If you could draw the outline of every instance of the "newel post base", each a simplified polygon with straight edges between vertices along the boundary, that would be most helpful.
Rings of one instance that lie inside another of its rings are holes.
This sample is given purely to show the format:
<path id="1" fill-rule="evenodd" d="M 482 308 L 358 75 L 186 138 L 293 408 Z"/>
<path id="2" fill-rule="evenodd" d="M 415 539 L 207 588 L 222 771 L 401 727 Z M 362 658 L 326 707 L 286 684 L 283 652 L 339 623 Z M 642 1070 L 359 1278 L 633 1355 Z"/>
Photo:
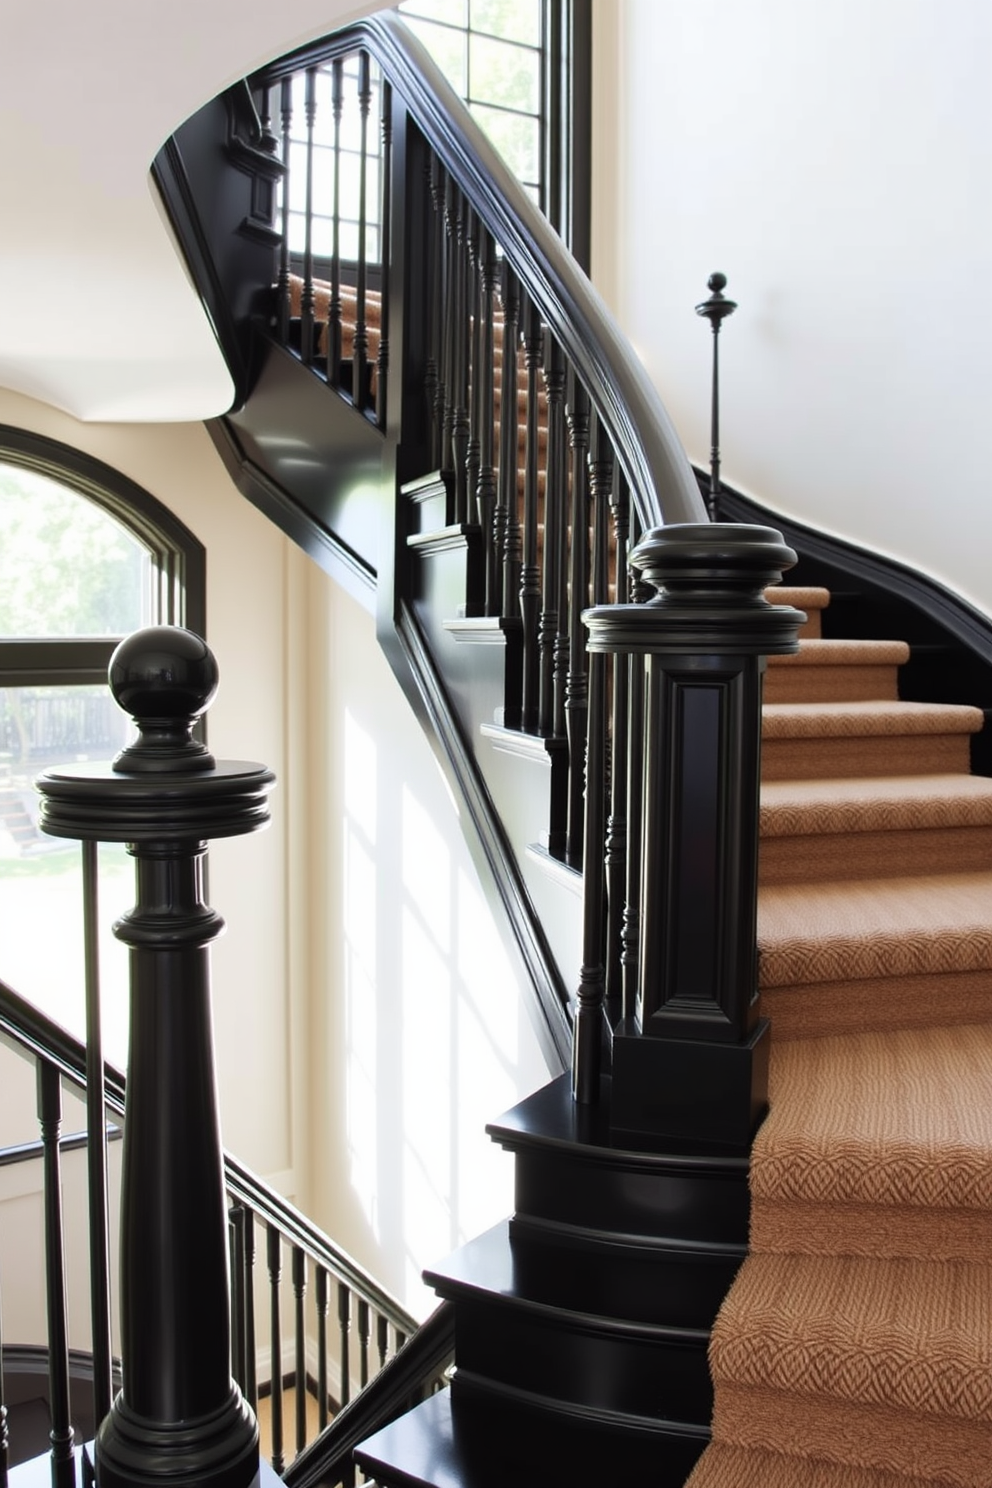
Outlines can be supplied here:
<path id="1" fill-rule="evenodd" d="M 767 1105 L 768 1024 L 759 1017 L 756 936 L 762 679 L 767 655 L 794 653 L 803 613 L 765 600 L 764 594 L 796 557 L 773 528 L 710 523 L 677 525 L 649 531 L 631 554 L 630 563 L 658 593 L 646 604 L 596 607 L 585 614 L 590 650 L 643 657 L 644 693 L 640 767 L 641 804 L 636 1006 L 614 1030 L 611 1126 L 618 1136 L 746 1149 Z"/>
<path id="2" fill-rule="evenodd" d="M 272 772 L 251 762 L 217 761 L 193 736 L 193 726 L 212 701 L 219 680 L 214 656 L 199 637 L 179 629 L 155 626 L 123 641 L 110 660 L 110 685 L 117 703 L 135 718 L 139 738 L 110 765 L 80 764 L 49 771 L 39 781 L 42 826 L 52 835 L 82 840 L 126 843 L 136 867 L 136 903 L 113 927 L 130 955 L 130 1026 L 121 1201 L 120 1294 L 123 1387 L 96 1433 L 95 1468 L 98 1488 L 250 1488 L 259 1474 L 258 1428 L 232 1376 L 227 1225 L 223 1162 L 213 1052 L 209 949 L 225 923 L 203 898 L 203 863 L 209 838 L 241 836 L 267 825 Z"/>

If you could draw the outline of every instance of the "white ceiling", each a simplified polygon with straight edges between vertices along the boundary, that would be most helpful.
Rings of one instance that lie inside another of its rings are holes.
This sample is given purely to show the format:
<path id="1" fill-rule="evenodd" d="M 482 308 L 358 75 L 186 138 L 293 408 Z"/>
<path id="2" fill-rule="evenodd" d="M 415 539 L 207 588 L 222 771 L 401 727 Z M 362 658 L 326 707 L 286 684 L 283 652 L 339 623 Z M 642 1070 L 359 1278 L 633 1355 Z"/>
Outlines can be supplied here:
<path id="1" fill-rule="evenodd" d="M 86 421 L 196 421 L 224 412 L 231 402 L 231 381 L 164 221 L 148 171 L 155 154 L 177 125 L 232 81 L 304 42 L 380 7 L 377 0 L 64 0 L 0 0 L 0 385 L 55 405 Z"/>

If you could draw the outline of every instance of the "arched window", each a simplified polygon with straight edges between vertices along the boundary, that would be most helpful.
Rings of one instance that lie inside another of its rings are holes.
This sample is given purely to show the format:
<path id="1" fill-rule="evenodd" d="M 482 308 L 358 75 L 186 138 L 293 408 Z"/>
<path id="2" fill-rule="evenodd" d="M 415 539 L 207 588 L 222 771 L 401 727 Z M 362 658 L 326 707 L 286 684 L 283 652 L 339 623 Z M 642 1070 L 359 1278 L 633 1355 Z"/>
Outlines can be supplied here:
<path id="1" fill-rule="evenodd" d="M 34 779 L 41 770 L 66 761 L 111 758 L 127 740 L 130 728 L 105 686 L 108 660 L 120 638 L 148 623 L 177 623 L 203 633 L 205 615 L 204 550 L 193 534 L 150 494 L 103 463 L 55 441 L 0 425 L 0 978 L 76 1034 L 84 1031 L 81 874 L 79 846 L 46 837 L 39 829 Z M 107 932 L 101 948 L 108 1056 L 122 1062 L 126 1043 L 126 955 Z M 100 847 L 100 931 L 133 902 L 132 875 L 123 847 Z"/>

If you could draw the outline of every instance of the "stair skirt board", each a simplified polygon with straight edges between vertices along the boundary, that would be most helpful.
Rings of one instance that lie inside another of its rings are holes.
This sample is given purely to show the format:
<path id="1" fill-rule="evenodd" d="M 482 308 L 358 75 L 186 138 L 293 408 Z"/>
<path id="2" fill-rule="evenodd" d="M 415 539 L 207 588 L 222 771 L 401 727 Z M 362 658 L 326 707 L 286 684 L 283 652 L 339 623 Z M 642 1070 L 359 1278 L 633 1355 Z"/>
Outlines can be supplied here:
<path id="1" fill-rule="evenodd" d="M 979 709 L 897 702 L 898 647 L 889 656 L 890 677 L 875 676 L 881 658 L 872 646 L 828 650 L 815 639 L 802 642 L 799 657 L 769 663 L 759 905 L 759 970 L 763 1012 L 773 1019 L 769 1114 L 756 1136 L 752 1155 L 750 1251 L 717 1317 L 709 1352 L 714 1388 L 713 1440 L 688 1481 L 692 1488 L 992 1488 L 992 782 L 968 775 L 968 741 L 985 721 Z"/>

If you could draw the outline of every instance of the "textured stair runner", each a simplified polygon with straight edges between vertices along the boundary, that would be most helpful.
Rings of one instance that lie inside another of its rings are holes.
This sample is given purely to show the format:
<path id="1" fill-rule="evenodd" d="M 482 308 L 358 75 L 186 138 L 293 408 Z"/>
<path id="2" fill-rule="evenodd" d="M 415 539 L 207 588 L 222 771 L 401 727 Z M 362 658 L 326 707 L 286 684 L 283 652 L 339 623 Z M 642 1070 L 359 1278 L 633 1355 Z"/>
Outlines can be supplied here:
<path id="1" fill-rule="evenodd" d="M 819 620 L 826 592 L 785 591 L 812 615 L 798 656 L 769 665 L 765 715 L 759 936 L 762 1006 L 773 1024 L 769 1114 L 755 1141 L 751 1173 L 751 1251 L 719 1314 L 709 1354 L 715 1389 L 713 1440 L 688 1482 L 694 1488 L 992 1488 L 992 782 L 968 775 L 968 739 L 984 722 L 977 709 L 898 703 L 896 669 L 909 653 L 901 644 L 823 641 Z"/>

